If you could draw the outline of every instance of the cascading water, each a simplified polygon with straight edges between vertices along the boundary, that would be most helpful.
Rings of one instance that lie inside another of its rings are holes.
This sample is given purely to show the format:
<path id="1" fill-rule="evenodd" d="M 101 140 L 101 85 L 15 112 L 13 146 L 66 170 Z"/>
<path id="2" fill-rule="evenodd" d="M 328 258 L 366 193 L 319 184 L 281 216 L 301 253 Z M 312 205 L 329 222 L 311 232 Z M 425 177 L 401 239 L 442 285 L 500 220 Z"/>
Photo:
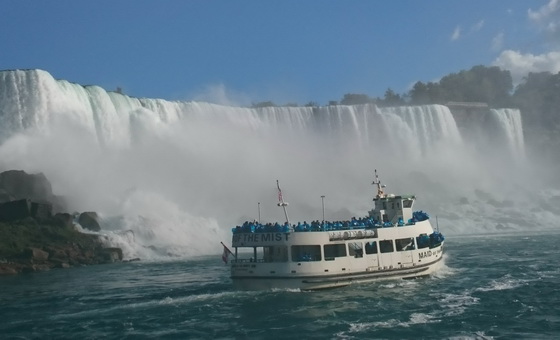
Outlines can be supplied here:
<path id="1" fill-rule="evenodd" d="M 230 228 L 248 219 L 257 219 L 257 203 L 264 221 L 282 220 L 282 213 L 275 205 L 275 180 L 280 180 L 290 207 L 290 217 L 294 220 L 319 219 L 321 215 L 321 195 L 325 195 L 326 219 L 345 219 L 354 215 L 365 215 L 370 208 L 373 189 L 366 185 L 372 178 L 373 169 L 378 168 L 390 192 L 401 193 L 417 192 L 451 232 L 465 232 L 465 228 L 494 229 L 496 221 L 511 212 L 496 213 L 482 203 L 492 199 L 500 204 L 506 201 L 524 170 L 519 166 L 514 170 L 510 167 L 512 151 L 519 165 L 524 150 L 519 110 L 491 110 L 492 125 L 481 127 L 502 131 L 493 135 L 493 152 L 486 155 L 479 139 L 462 136 L 451 111 L 443 105 L 385 108 L 370 105 L 311 107 L 269 107 L 256 109 L 224 106 L 198 102 L 184 102 L 133 98 L 93 86 L 82 86 L 53 78 L 48 72 L 37 70 L 0 72 L 0 170 L 22 169 L 28 172 L 43 172 L 52 181 L 54 193 L 67 196 L 70 211 L 97 210 L 105 219 L 105 227 L 113 244 L 123 247 L 128 257 L 177 256 L 217 252 L 220 241 L 229 239 Z M 497 162 L 495 150 L 508 150 Z M 483 218 L 474 225 L 469 216 L 474 214 Z"/>
<path id="2" fill-rule="evenodd" d="M 525 161 L 525 149 L 521 116 L 519 110 L 515 109 L 490 109 L 491 114 L 490 116 L 494 124 L 492 124 L 496 132 L 501 137 L 500 140 L 505 140 L 511 154 L 517 161 Z"/>

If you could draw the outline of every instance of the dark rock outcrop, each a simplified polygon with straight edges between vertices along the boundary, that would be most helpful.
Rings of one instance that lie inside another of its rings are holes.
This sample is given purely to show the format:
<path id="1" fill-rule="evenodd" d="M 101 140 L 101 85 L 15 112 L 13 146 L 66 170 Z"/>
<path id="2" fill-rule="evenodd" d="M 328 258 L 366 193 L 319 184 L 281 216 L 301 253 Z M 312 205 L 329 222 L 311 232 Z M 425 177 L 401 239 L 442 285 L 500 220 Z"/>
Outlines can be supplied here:
<path id="1" fill-rule="evenodd" d="M 31 201 L 44 204 L 48 204 L 56 211 L 63 211 L 65 208 L 65 203 L 62 197 L 54 195 L 52 191 L 52 186 L 43 173 L 35 174 L 28 174 L 21 170 L 11 170 L 0 173 L 0 203 L 27 199 Z"/>
<path id="2" fill-rule="evenodd" d="M 101 252 L 102 258 L 103 256 L 102 260 L 105 262 L 118 262 L 123 260 L 123 253 L 121 248 L 103 248 Z"/>
<path id="3" fill-rule="evenodd" d="M 24 254 L 25 258 L 30 261 L 34 263 L 44 263 L 48 260 L 49 256 L 49 253 L 40 249 L 32 247 L 25 249 Z"/>
<path id="4" fill-rule="evenodd" d="M 63 228 L 73 228 L 73 216 L 68 213 L 57 213 L 53 218 L 57 225 Z"/>
<path id="5" fill-rule="evenodd" d="M 0 204 L 0 221 L 12 221 L 25 218 L 30 216 L 31 212 L 31 201 L 27 199 L 21 199 L 19 200 L 6 202 Z"/>
<path id="6" fill-rule="evenodd" d="M 51 218 L 52 214 L 52 207 L 49 203 L 45 203 L 33 202 L 28 199 L 21 199 L 19 200 L 11 201 L 3 203 L 0 203 L 0 221 L 12 221 L 29 217 L 35 218 L 39 220 L 43 220 Z"/>
<path id="7" fill-rule="evenodd" d="M 60 202 L 60 198 L 52 194 L 51 185 L 43 174 L 29 175 L 22 171 L 7 171 L 0 174 L 0 275 L 42 271 L 54 268 L 65 268 L 76 266 L 118 262 L 123 260 L 123 254 L 121 248 L 107 248 L 100 236 L 78 232 L 74 224 L 74 217 L 67 213 L 57 213 L 53 216 L 53 202 Z M 101 231 L 98 214 L 94 212 L 86 212 L 79 215 L 79 222 L 84 228 L 95 231 Z"/>
<path id="8" fill-rule="evenodd" d="M 29 199 L 41 202 L 49 202 L 53 196 L 51 185 L 43 173 L 35 174 L 28 174 L 20 170 L 10 170 L 0 173 L 0 188 L 4 189 L 10 195 L 16 200 L 23 199 Z"/>
<path id="9" fill-rule="evenodd" d="M 0 221 L 0 274 L 13 274 L 48 270 L 52 268 L 65 268 L 76 266 L 110 263 L 122 261 L 123 255 L 121 248 L 107 248 L 100 238 L 96 235 L 82 233 L 66 223 L 68 220 L 65 214 L 59 214 L 59 219 L 51 218 L 51 224 L 39 224 L 33 217 L 8 223 Z"/>
<path id="10" fill-rule="evenodd" d="M 93 231 L 100 231 L 101 229 L 99 222 L 99 218 L 96 212 L 84 212 L 79 215 L 78 223 L 84 228 Z"/>

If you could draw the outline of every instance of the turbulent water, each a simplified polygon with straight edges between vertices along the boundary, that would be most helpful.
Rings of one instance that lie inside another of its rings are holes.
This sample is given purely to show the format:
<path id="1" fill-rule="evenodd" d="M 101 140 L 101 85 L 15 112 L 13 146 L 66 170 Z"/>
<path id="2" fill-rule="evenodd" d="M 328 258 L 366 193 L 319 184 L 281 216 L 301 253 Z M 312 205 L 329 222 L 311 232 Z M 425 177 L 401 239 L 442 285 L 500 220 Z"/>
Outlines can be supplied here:
<path id="1" fill-rule="evenodd" d="M 490 109 L 474 113 L 454 112 L 442 105 L 384 108 L 368 105 L 351 106 L 246 108 L 202 103 L 133 98 L 94 86 L 83 86 L 55 79 L 45 70 L 0 71 L 0 170 L 16 169 L 43 173 L 51 180 L 54 193 L 66 197 L 69 211 L 97 211 L 102 217 L 102 226 L 108 245 L 122 247 L 126 258 L 138 258 L 142 261 L 62 270 L 0 278 L 0 338 L 325 338 L 422 338 L 426 339 L 553 338 L 560 336 L 560 277 L 557 248 L 560 193 L 557 176 L 533 161 L 525 146 L 520 111 L 513 109 Z M 263 222 L 282 220 L 283 215 L 276 205 L 276 179 L 281 183 L 292 221 L 322 219 L 322 203 L 327 221 L 365 215 L 371 209 L 373 170 L 377 168 L 388 193 L 417 193 L 417 209 L 428 211 L 446 237 L 445 267 L 434 277 L 409 281 L 391 281 L 317 292 L 275 290 L 256 292 L 233 291 L 227 267 L 220 261 L 221 241 L 229 242 L 234 225 L 261 216 Z"/>
<path id="2" fill-rule="evenodd" d="M 253 292 L 236 291 L 232 289 L 228 269 L 218 256 L 198 257 L 183 261 L 123 263 L 90 267 L 54 270 L 47 272 L 0 278 L 0 333 L 3 338 L 97 339 L 102 338 L 189 338 L 212 339 L 220 338 L 281 339 L 307 338 L 324 339 L 531 339 L 559 338 L 560 334 L 560 255 L 556 246 L 560 241 L 559 232 L 538 233 L 529 231 L 514 234 L 446 238 L 445 267 L 436 275 L 425 279 L 388 281 L 316 292 L 276 290 Z"/>

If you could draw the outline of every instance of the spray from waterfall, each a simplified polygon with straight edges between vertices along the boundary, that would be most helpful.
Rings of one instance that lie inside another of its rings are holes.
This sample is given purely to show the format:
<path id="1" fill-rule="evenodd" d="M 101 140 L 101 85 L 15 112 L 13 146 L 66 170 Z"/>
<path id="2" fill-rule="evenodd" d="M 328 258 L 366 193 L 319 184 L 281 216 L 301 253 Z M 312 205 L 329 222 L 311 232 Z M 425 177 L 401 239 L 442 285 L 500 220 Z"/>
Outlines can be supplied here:
<path id="1" fill-rule="evenodd" d="M 373 105 L 346 106 L 242 108 L 198 102 L 172 102 L 155 99 L 138 99 L 92 86 L 86 87 L 55 79 L 45 71 L 0 71 L 0 170 L 15 169 L 46 173 L 56 193 L 67 197 L 70 211 L 96 210 L 102 215 L 113 243 L 124 248 L 129 257 L 185 256 L 219 251 L 218 242 L 229 238 L 229 230 L 247 219 L 257 219 L 257 203 L 264 222 L 282 220 L 282 212 L 276 206 L 276 179 L 282 183 L 284 195 L 290 199 L 290 220 L 321 219 L 323 202 L 327 219 L 345 219 L 366 214 L 371 207 L 373 168 L 382 172 L 390 192 L 419 194 L 429 209 L 440 216 L 440 224 L 449 226 L 447 231 L 464 232 L 466 228 L 493 229 L 500 217 L 510 213 L 519 181 L 528 171 L 523 165 L 523 144 L 521 123 L 517 110 L 492 110 L 491 140 L 462 135 L 450 110 L 442 105 L 388 108 L 379 108 Z M 504 207 L 498 212 L 488 211 L 488 200 Z M 486 219 L 473 223 L 471 216 L 482 214 Z"/>

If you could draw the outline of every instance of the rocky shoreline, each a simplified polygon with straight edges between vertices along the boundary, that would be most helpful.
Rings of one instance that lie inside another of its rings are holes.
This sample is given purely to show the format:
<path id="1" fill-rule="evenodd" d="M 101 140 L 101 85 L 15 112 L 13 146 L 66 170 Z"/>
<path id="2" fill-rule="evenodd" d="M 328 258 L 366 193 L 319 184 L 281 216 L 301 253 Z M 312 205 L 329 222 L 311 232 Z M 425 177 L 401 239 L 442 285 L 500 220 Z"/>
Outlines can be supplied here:
<path id="1" fill-rule="evenodd" d="M 92 212 L 71 215 L 67 213 L 60 213 L 52 214 L 53 204 L 59 209 L 63 206 L 62 199 L 53 195 L 48 181 L 42 174 L 36 175 L 29 175 L 22 171 L 14 171 L 0 172 L 0 275 L 16 274 L 49 270 L 53 268 L 67 268 L 75 266 L 79 266 L 110 263 L 122 261 L 123 257 L 122 250 L 117 248 L 108 247 L 98 235 L 80 232 L 74 222 L 78 222 L 82 227 L 95 231 L 100 231 L 100 226 L 97 214 Z M 46 199 L 54 199 L 55 205 Z"/>

